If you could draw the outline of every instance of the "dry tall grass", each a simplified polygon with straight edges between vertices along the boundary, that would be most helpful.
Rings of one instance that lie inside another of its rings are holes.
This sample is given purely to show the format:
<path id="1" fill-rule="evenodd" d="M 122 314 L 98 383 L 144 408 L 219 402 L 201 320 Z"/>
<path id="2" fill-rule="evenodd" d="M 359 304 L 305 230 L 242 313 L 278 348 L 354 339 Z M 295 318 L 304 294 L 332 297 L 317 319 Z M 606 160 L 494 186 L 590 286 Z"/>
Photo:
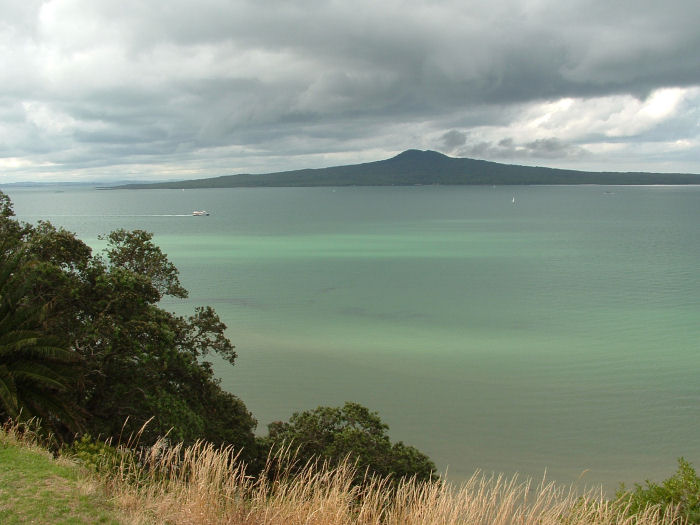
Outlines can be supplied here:
<path id="1" fill-rule="evenodd" d="M 385 479 L 371 479 L 361 488 L 351 485 L 355 472 L 352 465 L 347 463 L 335 469 L 322 464 L 307 464 L 301 473 L 293 476 L 286 473 L 254 479 L 247 476 L 233 449 L 217 449 L 203 442 L 184 449 L 180 446 L 168 447 L 162 442 L 142 453 L 139 461 L 124 460 L 116 473 L 105 477 L 104 481 L 115 500 L 125 511 L 125 518 L 134 523 L 261 525 L 502 525 L 603 525 L 675 525 L 684 523 L 681 519 L 653 508 L 640 515 L 627 517 L 601 494 L 589 493 L 581 495 L 552 483 L 533 484 L 516 478 L 488 477 L 477 474 L 459 488 L 442 482 L 420 483 L 406 481 L 393 486 Z M 270 466 L 290 459 L 286 457 L 269 460 Z"/>
<path id="2" fill-rule="evenodd" d="M 291 465 L 294 461 L 288 450 L 268 462 L 270 475 L 255 479 L 245 475 L 245 468 L 232 448 L 218 449 L 204 442 L 185 448 L 179 445 L 170 447 L 163 441 L 143 450 L 137 459 L 128 447 L 122 447 L 122 462 L 99 475 L 107 493 L 124 512 L 124 521 L 136 524 L 251 525 L 542 525 L 682 525 L 684 521 L 670 512 L 664 513 L 653 507 L 630 518 L 600 493 L 590 492 L 580 495 L 573 490 L 550 483 L 533 484 L 516 478 L 492 477 L 476 474 L 459 488 L 442 482 L 418 483 L 408 480 L 392 486 L 388 479 L 368 479 L 363 487 L 352 486 L 356 471 L 349 462 L 333 469 L 323 464 L 307 464 L 300 474 L 292 475 L 287 470 L 271 476 L 272 469 L 281 464 Z M 0 446 L 16 445 L 45 449 L 46 441 L 38 433 L 34 424 L 6 424 L 0 430 Z"/>

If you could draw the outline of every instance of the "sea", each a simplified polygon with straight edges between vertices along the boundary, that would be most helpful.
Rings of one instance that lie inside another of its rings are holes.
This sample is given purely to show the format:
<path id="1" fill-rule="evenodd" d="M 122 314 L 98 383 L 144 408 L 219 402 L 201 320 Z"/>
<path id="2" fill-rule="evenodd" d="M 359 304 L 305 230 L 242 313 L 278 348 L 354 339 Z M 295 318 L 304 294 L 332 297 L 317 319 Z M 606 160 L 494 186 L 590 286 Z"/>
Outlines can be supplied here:
<path id="1" fill-rule="evenodd" d="M 224 388 L 240 397 L 258 420 L 258 432 L 264 435 L 268 423 L 288 419 L 294 412 L 355 401 L 379 413 L 394 440 L 415 446 L 433 459 L 446 479 L 460 483 L 477 471 L 603 488 L 609 494 L 620 484 L 664 479 L 674 472 L 681 455 L 700 469 L 700 186 L 419 186 L 409 187 L 268 188 L 173 190 L 101 190 L 75 187 L 5 188 L 21 221 L 48 220 L 75 233 L 98 252 L 105 244 L 98 236 L 118 228 L 147 230 L 180 271 L 181 281 L 191 294 L 187 300 L 166 299 L 162 307 L 186 316 L 199 304 L 215 307 L 239 353 L 234 367 L 216 358 L 213 363 Z M 192 210 L 207 210 L 210 216 L 192 217 Z"/>

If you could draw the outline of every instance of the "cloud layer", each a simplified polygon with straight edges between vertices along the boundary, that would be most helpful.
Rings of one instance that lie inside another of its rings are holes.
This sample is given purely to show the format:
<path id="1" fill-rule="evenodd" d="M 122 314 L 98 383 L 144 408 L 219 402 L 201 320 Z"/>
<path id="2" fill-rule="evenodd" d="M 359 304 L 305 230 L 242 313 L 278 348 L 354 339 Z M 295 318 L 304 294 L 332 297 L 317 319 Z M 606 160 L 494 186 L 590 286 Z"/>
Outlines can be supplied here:
<path id="1" fill-rule="evenodd" d="M 437 149 L 449 154 L 520 163 L 592 169 L 700 172 L 700 35 L 695 26 L 700 10 L 697 0 L 675 0 L 670 4 L 649 1 L 545 0 L 444 1 L 412 0 L 379 2 L 202 0 L 137 1 L 79 0 L 0 0 L 0 183 L 14 180 L 135 179 L 188 178 L 245 172 L 261 172 L 377 160 L 409 148 Z"/>

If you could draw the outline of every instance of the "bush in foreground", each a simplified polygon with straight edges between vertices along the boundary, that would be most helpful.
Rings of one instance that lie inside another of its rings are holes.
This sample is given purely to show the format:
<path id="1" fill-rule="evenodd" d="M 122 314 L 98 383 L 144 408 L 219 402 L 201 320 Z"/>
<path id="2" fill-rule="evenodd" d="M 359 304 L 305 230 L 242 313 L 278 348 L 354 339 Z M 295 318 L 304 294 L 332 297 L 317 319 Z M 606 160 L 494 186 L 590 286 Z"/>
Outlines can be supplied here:
<path id="1" fill-rule="evenodd" d="M 368 474 L 384 478 L 391 476 L 394 482 L 404 478 L 414 478 L 418 481 L 437 480 L 437 468 L 430 458 L 415 448 L 400 442 L 392 443 L 387 433 L 389 429 L 378 414 L 357 403 L 347 402 L 341 407 L 319 407 L 313 410 L 294 413 L 288 422 L 276 422 L 268 425 L 269 437 L 259 440 L 259 449 L 273 455 L 281 448 L 288 447 L 295 451 L 298 467 L 315 460 L 326 461 L 332 468 L 348 461 L 356 467 L 354 484 L 362 484 Z"/>
<path id="2" fill-rule="evenodd" d="M 664 509 L 673 509 L 690 524 L 700 524 L 700 478 L 690 463 L 683 458 L 678 459 L 678 469 L 675 474 L 659 484 L 646 480 L 646 487 L 636 483 L 634 490 L 626 490 L 623 484 L 616 494 L 618 503 L 630 515 L 634 515 L 651 505 Z"/>

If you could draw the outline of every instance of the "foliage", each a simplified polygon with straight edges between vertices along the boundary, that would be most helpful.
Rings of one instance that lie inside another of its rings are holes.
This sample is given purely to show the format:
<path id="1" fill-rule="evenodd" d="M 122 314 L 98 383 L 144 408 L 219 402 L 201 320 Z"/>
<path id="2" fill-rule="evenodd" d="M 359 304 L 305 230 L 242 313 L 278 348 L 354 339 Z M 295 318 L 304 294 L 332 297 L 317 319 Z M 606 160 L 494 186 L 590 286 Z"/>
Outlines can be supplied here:
<path id="1" fill-rule="evenodd" d="M 678 458 L 678 469 L 675 474 L 659 484 L 646 480 L 646 487 L 636 483 L 634 490 L 626 490 L 623 484 L 616 493 L 617 504 L 622 507 L 631 515 L 639 514 L 648 506 L 659 506 L 665 509 L 669 507 L 676 507 L 680 515 L 686 519 L 691 524 L 700 524 L 700 478 L 690 463 L 683 458 Z"/>
<path id="2" fill-rule="evenodd" d="M 351 462 L 356 462 L 355 483 L 361 483 L 366 472 L 381 477 L 391 476 L 396 480 L 414 476 L 419 482 L 437 478 L 435 465 L 428 457 L 415 448 L 399 442 L 392 444 L 387 434 L 388 426 L 382 422 L 378 414 L 359 404 L 347 402 L 343 407 L 319 407 L 313 410 L 294 413 L 288 422 L 276 422 L 269 425 L 269 435 L 264 441 L 265 446 L 273 451 L 285 445 L 297 450 L 297 460 L 302 464 L 316 459 L 329 462 L 330 466 L 337 466 L 347 459 Z"/>
<path id="3" fill-rule="evenodd" d="M 0 251 L 5 252 L 9 247 L 14 245 L 21 236 L 22 232 L 22 227 L 17 221 L 13 220 L 14 212 L 10 198 L 7 195 L 0 191 Z"/>
<path id="4" fill-rule="evenodd" d="M 160 296 L 169 295 L 185 299 L 188 295 L 187 290 L 182 287 L 179 281 L 177 268 L 168 260 L 159 247 L 152 243 L 152 233 L 141 230 L 127 231 L 123 229 L 112 231 L 106 238 L 108 242 L 106 254 L 111 265 L 129 270 L 133 273 L 147 277 Z"/>
<path id="5" fill-rule="evenodd" d="M 8 233 L 2 239 L 3 253 L 21 253 L 24 261 L 13 277 L 27 285 L 23 290 L 23 304 L 26 312 L 40 311 L 50 303 L 51 315 L 42 317 L 39 328 L 43 337 L 60 339 L 77 359 L 79 374 L 70 389 L 56 390 L 49 401 L 78 406 L 84 415 L 85 430 L 91 434 L 115 440 L 137 433 L 146 421 L 151 421 L 140 435 L 141 444 L 148 445 L 169 432 L 169 437 L 188 443 L 201 439 L 242 448 L 252 457 L 255 451 L 254 429 L 257 422 L 238 398 L 222 390 L 205 356 L 215 352 L 233 364 L 236 357 L 234 347 L 225 335 L 226 328 L 212 308 L 197 308 L 192 316 L 179 316 L 160 308 L 159 303 L 165 296 L 186 297 L 187 293 L 179 281 L 177 269 L 154 243 L 149 232 L 117 230 L 106 237 L 107 247 L 103 255 L 97 255 L 72 233 L 46 222 L 35 225 L 20 224 L 14 219 L 10 200 L 0 192 L 0 232 Z M 73 427 L 65 424 L 61 437 L 70 439 Z M 16 318 L 9 323 L 17 327 Z"/>
<path id="6" fill-rule="evenodd" d="M 80 430 L 80 421 L 77 408 L 68 398 L 58 395 L 72 387 L 77 375 L 77 356 L 59 338 L 46 335 L 42 330 L 48 307 L 44 304 L 32 304 L 28 297 L 30 286 L 20 273 L 20 266 L 27 263 L 22 252 L 0 252 L 0 420 L 39 417 L 43 418 L 46 429 L 53 429 L 59 423 L 74 431 Z"/>
<path id="7" fill-rule="evenodd" d="M 93 472 L 97 472 L 114 471 L 120 464 L 123 459 L 124 450 L 120 450 L 102 441 L 94 439 L 88 434 L 83 434 L 80 438 L 73 441 L 62 453 L 76 459 L 82 465 L 89 470 Z"/>

